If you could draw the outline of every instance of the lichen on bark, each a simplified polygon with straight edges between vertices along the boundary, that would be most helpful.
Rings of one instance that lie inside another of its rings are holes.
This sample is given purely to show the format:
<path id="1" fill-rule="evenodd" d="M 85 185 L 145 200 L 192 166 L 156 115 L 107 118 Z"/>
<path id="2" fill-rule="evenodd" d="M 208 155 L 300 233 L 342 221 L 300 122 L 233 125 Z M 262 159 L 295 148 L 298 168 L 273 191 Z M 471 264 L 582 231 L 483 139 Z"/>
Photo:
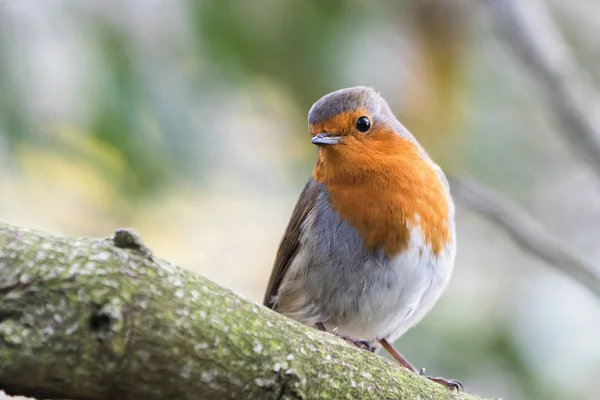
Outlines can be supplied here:
<path id="1" fill-rule="evenodd" d="M 10 394 L 44 398 L 95 399 L 379 399 L 476 399 L 463 393 L 459 394 L 411 373 L 381 357 L 355 348 L 331 335 L 302 325 L 249 301 L 206 279 L 153 256 L 146 248 L 133 245 L 118 247 L 112 239 L 72 239 L 0 224 L 0 389 Z"/>

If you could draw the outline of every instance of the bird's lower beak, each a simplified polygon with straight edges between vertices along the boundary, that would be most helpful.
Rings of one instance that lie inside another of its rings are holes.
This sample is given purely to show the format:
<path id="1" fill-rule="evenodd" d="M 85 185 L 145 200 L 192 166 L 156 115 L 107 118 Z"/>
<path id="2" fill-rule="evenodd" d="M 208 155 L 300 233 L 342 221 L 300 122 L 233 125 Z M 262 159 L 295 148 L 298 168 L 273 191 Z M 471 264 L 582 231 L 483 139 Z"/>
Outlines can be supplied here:
<path id="1" fill-rule="evenodd" d="M 339 136 L 332 136 L 328 133 L 320 133 L 318 134 L 312 138 L 311 142 L 316 145 L 329 145 L 338 144 L 340 141 L 341 137 Z"/>

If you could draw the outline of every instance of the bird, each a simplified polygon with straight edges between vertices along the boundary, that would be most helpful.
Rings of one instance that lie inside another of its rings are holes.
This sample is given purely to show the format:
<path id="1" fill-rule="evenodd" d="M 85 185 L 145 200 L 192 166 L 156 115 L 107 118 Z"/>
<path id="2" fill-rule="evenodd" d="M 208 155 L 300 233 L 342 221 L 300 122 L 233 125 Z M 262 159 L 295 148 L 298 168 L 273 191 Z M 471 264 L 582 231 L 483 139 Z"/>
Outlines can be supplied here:
<path id="1" fill-rule="evenodd" d="M 312 142 L 318 149 L 316 165 L 295 206 L 279 246 L 264 298 L 263 305 L 299 322 L 334 334 L 360 347 L 376 352 L 384 348 L 403 366 L 416 373 L 424 376 L 425 369 L 417 371 L 391 344 L 422 319 L 432 308 L 449 283 L 456 257 L 455 210 L 448 182 L 442 170 L 429 156 L 413 135 L 395 117 L 385 99 L 371 87 L 357 86 L 334 91 L 318 99 L 308 111 L 308 124 Z M 458 392 L 464 387 L 458 380 L 426 376 L 432 380 Z"/>

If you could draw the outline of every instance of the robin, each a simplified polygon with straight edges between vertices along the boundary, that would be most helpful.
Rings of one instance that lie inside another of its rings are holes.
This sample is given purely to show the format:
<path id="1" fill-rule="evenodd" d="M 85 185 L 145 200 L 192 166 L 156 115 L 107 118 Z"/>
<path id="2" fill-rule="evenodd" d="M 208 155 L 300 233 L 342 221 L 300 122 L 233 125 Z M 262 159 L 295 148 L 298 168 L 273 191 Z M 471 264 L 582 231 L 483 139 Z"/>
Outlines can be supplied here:
<path id="1" fill-rule="evenodd" d="M 279 247 L 264 300 L 266 306 L 295 320 L 335 334 L 361 347 L 376 351 L 383 347 L 403 366 L 416 373 L 423 374 L 425 369 L 418 371 L 397 352 L 390 344 L 421 320 L 433 306 L 448 284 L 454 264 L 456 249 L 454 206 L 447 181 L 441 169 L 429 157 L 414 137 L 396 118 L 383 98 L 370 87 L 354 87 L 331 92 L 320 99 L 309 110 L 308 121 L 313 143 L 318 146 L 317 162 L 311 177 L 301 193 Z M 460 390 L 463 386 L 456 380 L 427 377 L 452 389 Z"/>

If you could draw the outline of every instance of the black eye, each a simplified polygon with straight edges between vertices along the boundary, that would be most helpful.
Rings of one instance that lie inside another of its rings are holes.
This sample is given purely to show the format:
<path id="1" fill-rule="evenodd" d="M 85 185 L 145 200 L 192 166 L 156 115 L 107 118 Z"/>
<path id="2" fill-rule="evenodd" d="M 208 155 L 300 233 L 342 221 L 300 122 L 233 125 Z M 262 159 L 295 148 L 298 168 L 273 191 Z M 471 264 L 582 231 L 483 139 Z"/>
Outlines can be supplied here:
<path id="1" fill-rule="evenodd" d="M 363 116 L 359 118 L 356 123 L 356 129 L 360 131 L 361 132 L 365 132 L 369 130 L 370 126 L 370 121 L 368 117 L 364 116 Z"/>

